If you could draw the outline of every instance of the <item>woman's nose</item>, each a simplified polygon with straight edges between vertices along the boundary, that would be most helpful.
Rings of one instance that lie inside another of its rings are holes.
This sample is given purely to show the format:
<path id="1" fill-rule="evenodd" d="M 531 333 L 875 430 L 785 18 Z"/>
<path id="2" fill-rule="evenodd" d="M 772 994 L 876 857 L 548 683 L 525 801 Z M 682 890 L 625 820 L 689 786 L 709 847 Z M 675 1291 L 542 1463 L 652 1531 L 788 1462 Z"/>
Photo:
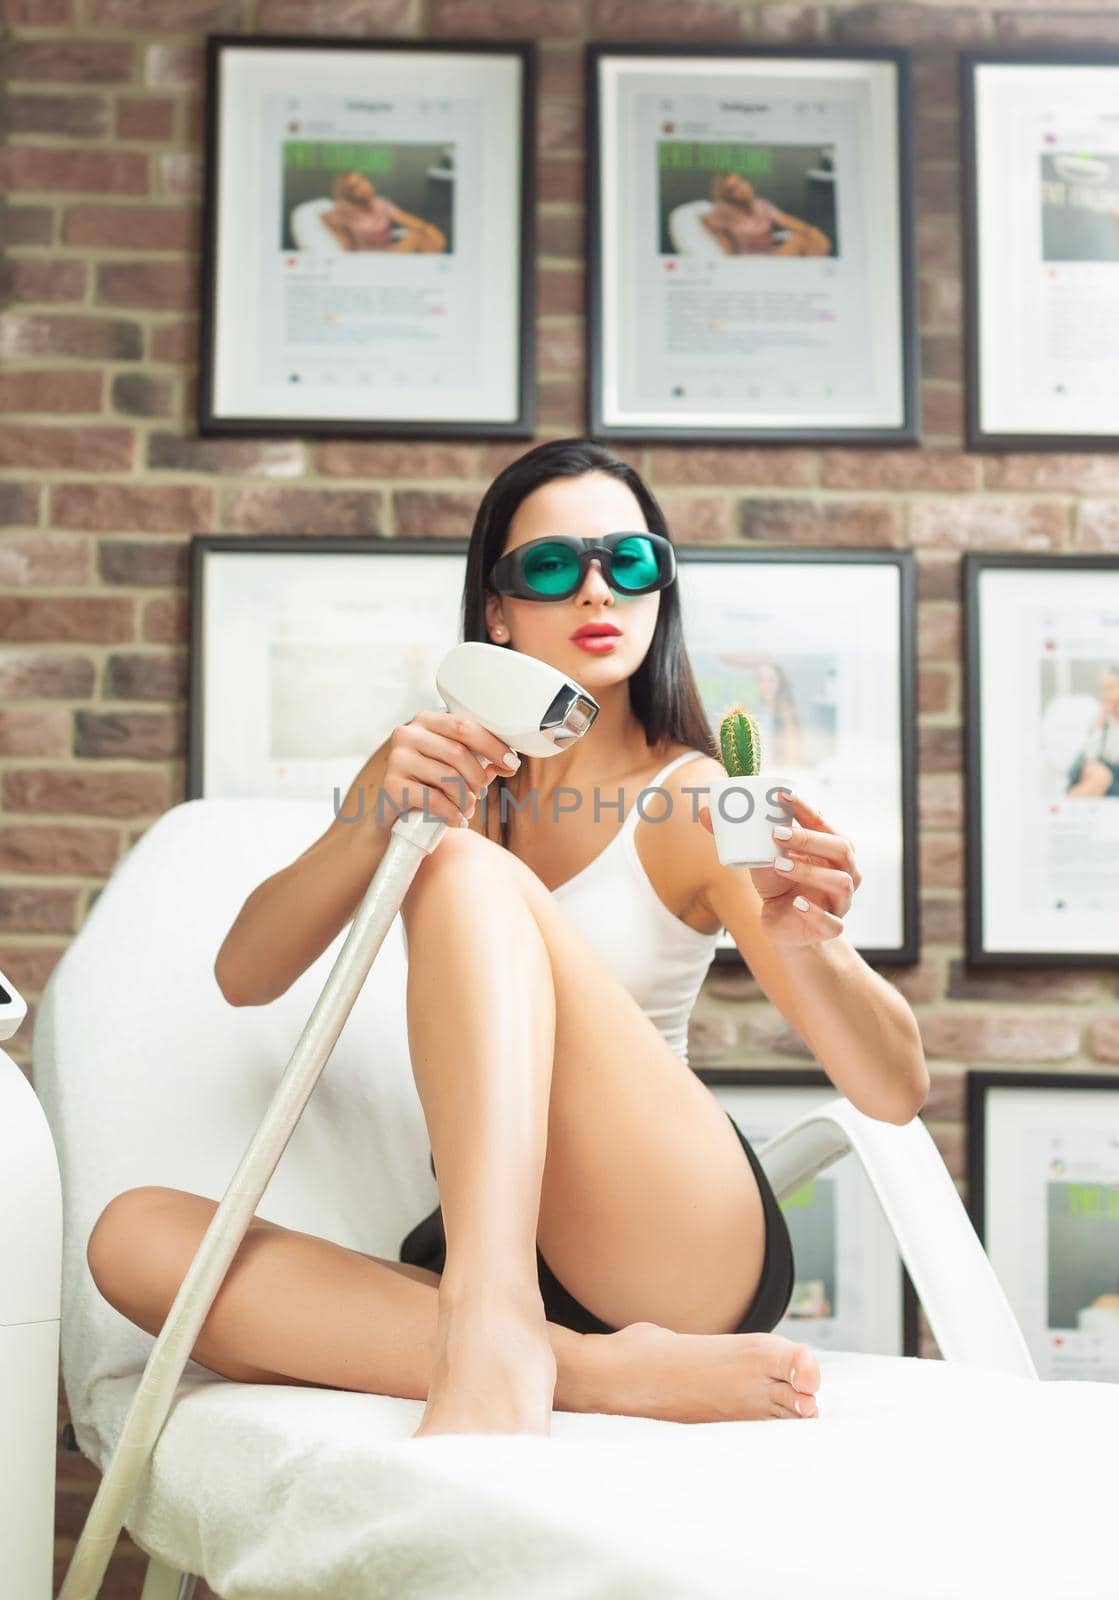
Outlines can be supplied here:
<path id="1" fill-rule="evenodd" d="M 605 597 L 612 599 L 612 593 L 603 573 L 601 560 L 595 556 L 591 561 L 578 597 L 599 600 Z"/>

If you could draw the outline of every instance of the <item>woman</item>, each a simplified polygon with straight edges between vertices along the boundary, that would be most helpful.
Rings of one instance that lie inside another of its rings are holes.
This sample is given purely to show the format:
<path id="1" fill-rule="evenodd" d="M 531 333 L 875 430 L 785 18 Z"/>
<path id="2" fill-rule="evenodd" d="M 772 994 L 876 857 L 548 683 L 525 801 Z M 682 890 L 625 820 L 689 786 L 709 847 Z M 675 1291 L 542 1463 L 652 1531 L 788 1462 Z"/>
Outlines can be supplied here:
<path id="1" fill-rule="evenodd" d="M 214 974 L 231 1004 L 265 1004 L 285 991 L 350 921 L 386 847 L 393 817 L 425 794 L 430 811 L 456 824 L 419 868 L 401 907 L 408 945 L 407 1016 L 412 1065 L 427 1124 L 442 1208 L 411 1232 L 396 1263 L 254 1219 L 196 1342 L 193 1359 L 230 1378 L 360 1390 L 427 1400 L 418 1432 L 549 1432 L 552 1407 L 696 1421 L 817 1415 L 818 1366 L 809 1348 L 772 1334 L 793 1286 L 785 1223 L 746 1140 L 686 1063 L 680 1043 L 720 927 L 727 926 L 764 990 L 815 1051 L 840 1090 L 869 1115 L 905 1123 L 922 1104 L 928 1081 L 915 1020 L 904 1000 L 846 944 L 842 922 L 860 878 L 851 846 L 799 799 L 783 871 L 721 868 L 709 832 L 693 821 L 690 790 L 722 774 L 684 650 L 674 563 L 661 509 L 636 473 L 603 448 L 576 439 L 539 445 L 501 473 L 481 501 L 469 547 L 463 605 L 463 636 L 538 656 L 587 687 L 602 709 L 588 733 L 562 754 L 519 762 L 501 740 L 468 719 L 423 710 L 395 731 L 362 768 L 327 833 L 250 895 L 219 950 Z M 116 1196 L 97 1221 L 86 1253 L 100 1292 L 136 1324 L 157 1333 L 217 1201 L 173 1190 L 147 1187 Z M 659 827 L 664 795 L 636 801 L 654 775 L 675 803 Z M 502 787 L 522 807 L 501 817 L 490 801 Z"/>
<path id="2" fill-rule="evenodd" d="M 717 174 L 711 184 L 712 207 L 701 214 L 701 222 L 713 235 L 725 253 L 735 255 L 825 256 L 831 253 L 831 241 L 820 229 L 783 211 L 772 202 L 758 196 L 749 180 L 736 173 Z M 776 230 L 785 230 L 780 239 Z"/>
<path id="3" fill-rule="evenodd" d="M 322 221 L 345 251 L 381 251 L 393 253 L 440 253 L 445 250 L 446 236 L 435 225 L 403 210 L 385 196 L 378 195 L 373 181 L 361 173 L 349 172 L 336 174 L 331 184 L 332 208 L 321 215 Z"/>
<path id="4" fill-rule="evenodd" d="M 1101 674 L 1098 691 L 1100 707 L 1085 738 L 1083 745 L 1066 777 L 1066 797 L 1091 798 L 1119 797 L 1119 664 L 1107 666 Z"/>

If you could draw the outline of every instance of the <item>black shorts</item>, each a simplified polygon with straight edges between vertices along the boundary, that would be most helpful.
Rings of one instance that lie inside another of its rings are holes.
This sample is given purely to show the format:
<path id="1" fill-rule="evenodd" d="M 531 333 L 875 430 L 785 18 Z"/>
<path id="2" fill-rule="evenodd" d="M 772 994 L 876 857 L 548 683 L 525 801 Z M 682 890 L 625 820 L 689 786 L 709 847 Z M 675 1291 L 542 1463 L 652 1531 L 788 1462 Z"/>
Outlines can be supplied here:
<path id="1" fill-rule="evenodd" d="M 791 1299 L 794 1283 L 794 1260 L 787 1225 L 766 1174 L 748 1140 L 728 1113 L 757 1180 L 762 1200 L 765 1222 L 765 1246 L 761 1279 L 752 1303 L 736 1332 L 771 1331 L 783 1317 Z M 537 1246 L 538 1279 L 547 1320 L 582 1333 L 608 1334 L 617 1331 L 578 1302 L 554 1275 Z M 446 1242 L 440 1205 L 411 1230 L 400 1246 L 399 1261 L 443 1274 L 446 1257 Z"/>

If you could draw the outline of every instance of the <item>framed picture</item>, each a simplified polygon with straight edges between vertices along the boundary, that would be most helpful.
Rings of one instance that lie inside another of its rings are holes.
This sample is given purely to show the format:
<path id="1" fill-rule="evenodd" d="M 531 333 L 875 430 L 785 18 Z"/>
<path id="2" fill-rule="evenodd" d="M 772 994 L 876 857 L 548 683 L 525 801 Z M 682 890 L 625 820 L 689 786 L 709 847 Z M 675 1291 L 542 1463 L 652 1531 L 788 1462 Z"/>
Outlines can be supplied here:
<path id="1" fill-rule="evenodd" d="M 211 36 L 207 54 L 207 126 L 198 430 L 204 434 L 531 436 L 534 430 L 533 44 Z"/>
<path id="2" fill-rule="evenodd" d="M 1094 47 L 1090 54 L 1052 51 L 1007 55 L 984 52 L 962 53 L 963 161 L 966 230 L 967 444 L 972 449 L 1095 451 L 1119 447 L 1115 373 L 1119 352 L 1119 136 L 1114 113 L 1119 91 L 1119 54 Z"/>
<path id="3" fill-rule="evenodd" d="M 873 1188 L 856 1158 L 847 1154 L 780 1202 L 793 1248 L 795 1277 L 793 1296 L 786 1315 L 773 1331 L 821 1349 L 901 1356 L 918 1354 L 917 1297 Z M 821 1069 L 696 1069 L 696 1075 L 708 1086 L 759 1155 L 766 1142 L 820 1102 L 834 1098 L 839 1093 Z"/>
<path id="4" fill-rule="evenodd" d="M 762 770 L 779 769 L 834 828 L 854 839 L 863 880 L 845 922 L 846 934 L 867 961 L 913 963 L 919 956 L 917 886 L 914 559 L 912 551 L 709 548 L 677 546 L 677 568 L 687 648 L 715 738 L 725 712 L 737 703 L 754 714 L 761 734 Z M 725 929 L 716 948 L 716 962 L 742 961 Z"/>
<path id="5" fill-rule="evenodd" d="M 396 727 L 420 709 L 442 709 L 434 674 L 445 653 L 459 640 L 466 541 L 368 540 L 295 536 L 253 537 L 195 536 L 191 546 L 190 703 L 187 798 L 262 796 L 317 798 L 339 806 L 360 767 Z"/>
<path id="6" fill-rule="evenodd" d="M 968 1072 L 968 1183 L 970 1216 L 1021 1327 L 1041 1379 L 1073 1379 L 1119 1382 L 1119 1074 Z"/>
<path id="7" fill-rule="evenodd" d="M 191 685 L 188 796 L 344 795 L 355 774 L 394 727 L 421 708 L 439 709 L 434 673 L 444 654 L 459 640 L 467 541 L 301 537 L 206 537 L 192 540 Z M 864 880 L 846 922 L 848 936 L 867 960 L 913 962 L 917 957 L 913 556 L 909 551 L 734 551 L 677 546 L 686 643 L 714 735 L 731 703 L 751 709 L 761 729 L 763 768 L 772 758 L 835 827 L 856 839 Z M 725 930 L 716 949 L 716 961 L 742 961 Z"/>
<path id="8" fill-rule="evenodd" d="M 963 564 L 965 656 L 967 959 L 973 966 L 1119 967 L 1119 556 L 966 554 Z"/>
<path id="9" fill-rule="evenodd" d="M 913 266 L 914 180 L 911 95 L 907 54 L 893 49 L 685 46 L 597 45 L 587 46 L 589 416 L 594 436 L 618 439 L 851 443 L 916 442 L 918 423 L 917 323 Z"/>

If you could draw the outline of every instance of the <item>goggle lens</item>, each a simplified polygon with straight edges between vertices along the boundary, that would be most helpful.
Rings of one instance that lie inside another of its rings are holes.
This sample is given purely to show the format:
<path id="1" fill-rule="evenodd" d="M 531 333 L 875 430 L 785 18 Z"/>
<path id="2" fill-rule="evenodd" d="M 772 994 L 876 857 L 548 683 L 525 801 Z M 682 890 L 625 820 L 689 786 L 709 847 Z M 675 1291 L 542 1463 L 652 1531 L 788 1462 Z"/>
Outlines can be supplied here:
<path id="1" fill-rule="evenodd" d="M 556 543 L 537 546 L 526 554 L 523 564 L 523 576 L 531 588 L 540 594 L 551 595 L 567 593 L 577 581 L 579 570 L 578 555 L 566 545 Z"/>
<path id="2" fill-rule="evenodd" d="M 612 564 L 612 580 L 615 588 L 632 590 L 642 588 L 655 581 L 659 570 L 656 552 L 649 540 L 638 537 L 632 537 L 622 541 L 614 548 Z"/>

